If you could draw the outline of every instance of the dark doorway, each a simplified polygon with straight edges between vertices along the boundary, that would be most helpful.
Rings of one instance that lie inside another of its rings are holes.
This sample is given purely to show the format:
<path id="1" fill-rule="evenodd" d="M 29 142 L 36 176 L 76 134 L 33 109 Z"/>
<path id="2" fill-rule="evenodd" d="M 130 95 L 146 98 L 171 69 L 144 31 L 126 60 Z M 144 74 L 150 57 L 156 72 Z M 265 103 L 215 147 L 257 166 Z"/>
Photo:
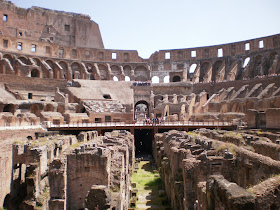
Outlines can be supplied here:
<path id="1" fill-rule="evenodd" d="M 136 130 L 136 128 L 134 133 L 135 139 L 135 153 L 136 157 L 146 156 L 147 155 L 152 155 L 152 148 L 153 134 L 153 130 L 151 129 L 142 129 Z"/>
<path id="2" fill-rule="evenodd" d="M 172 81 L 175 82 L 180 82 L 181 80 L 180 76 L 176 76 L 178 75 L 174 76 Z"/>

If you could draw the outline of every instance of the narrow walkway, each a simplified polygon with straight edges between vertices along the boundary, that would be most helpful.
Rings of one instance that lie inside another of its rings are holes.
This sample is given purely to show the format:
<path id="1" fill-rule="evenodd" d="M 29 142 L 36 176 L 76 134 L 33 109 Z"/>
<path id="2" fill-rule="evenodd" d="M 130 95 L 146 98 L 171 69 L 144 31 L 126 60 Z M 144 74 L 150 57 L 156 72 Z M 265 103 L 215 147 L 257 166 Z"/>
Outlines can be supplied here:
<path id="1" fill-rule="evenodd" d="M 132 188 L 132 189 L 136 189 L 138 190 L 137 194 L 136 205 L 135 209 L 140 210 L 148 209 L 159 210 L 171 210 L 161 179 L 158 172 L 153 167 L 151 161 L 141 161 L 138 163 L 138 167 L 137 172 L 134 172 L 131 179 L 131 183 L 136 183 L 136 188 Z"/>

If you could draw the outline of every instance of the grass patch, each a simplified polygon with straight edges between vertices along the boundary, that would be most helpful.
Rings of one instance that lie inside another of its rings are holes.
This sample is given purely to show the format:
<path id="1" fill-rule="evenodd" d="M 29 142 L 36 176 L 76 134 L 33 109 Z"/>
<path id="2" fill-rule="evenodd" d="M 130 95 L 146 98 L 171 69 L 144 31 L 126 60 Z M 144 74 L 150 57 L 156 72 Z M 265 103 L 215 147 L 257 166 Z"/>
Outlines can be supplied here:
<path id="1" fill-rule="evenodd" d="M 163 184 L 161 179 L 159 175 L 159 173 L 154 173 L 154 171 L 149 161 L 142 161 L 138 164 L 139 168 L 137 171 L 137 173 L 133 173 L 131 178 L 131 182 L 135 182 L 136 183 L 136 187 L 138 191 L 137 196 L 138 194 L 138 199 L 136 202 L 136 208 L 137 210 L 137 205 L 140 204 L 155 205 L 160 206 L 168 204 L 168 200 L 167 196 L 164 191 L 159 193 L 159 189 L 163 189 Z M 148 198 L 146 199 L 142 199 L 139 197 L 144 197 L 148 196 Z"/>
<path id="2" fill-rule="evenodd" d="M 223 152 L 227 149 L 228 151 L 232 153 L 234 157 L 236 157 L 236 153 L 234 145 L 227 143 L 225 143 L 221 145 L 217 148 L 216 147 L 216 152 L 218 153 L 222 151 Z"/>

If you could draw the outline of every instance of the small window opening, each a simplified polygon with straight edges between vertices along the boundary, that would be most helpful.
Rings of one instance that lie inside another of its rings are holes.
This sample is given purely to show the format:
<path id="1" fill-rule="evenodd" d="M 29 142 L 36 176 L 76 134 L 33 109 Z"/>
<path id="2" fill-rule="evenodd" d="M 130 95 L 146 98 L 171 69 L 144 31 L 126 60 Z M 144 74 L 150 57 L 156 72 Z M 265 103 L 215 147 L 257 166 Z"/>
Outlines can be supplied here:
<path id="1" fill-rule="evenodd" d="M 111 122 L 111 116 L 105 116 L 105 122 Z"/>
<path id="2" fill-rule="evenodd" d="M 178 58 L 178 59 L 182 59 L 183 57 L 183 51 L 179 51 L 177 52 Z"/>
<path id="3" fill-rule="evenodd" d="M 36 45 L 34 44 L 32 44 L 31 52 L 32 50 L 32 52 L 36 52 Z"/>
<path id="4" fill-rule="evenodd" d="M 4 14 L 3 17 L 3 21 L 6 22 L 7 22 L 8 18 L 8 15 Z"/>
<path id="5" fill-rule="evenodd" d="M 99 52 L 99 59 L 102 60 L 104 59 L 104 53 L 103 52 Z"/>
<path id="6" fill-rule="evenodd" d="M 219 57 L 223 57 L 223 49 L 221 47 L 219 50 L 218 48 L 217 56 Z"/>
<path id="7" fill-rule="evenodd" d="M 3 39 L 3 48 L 8 48 L 8 40 Z"/>
<path id="8" fill-rule="evenodd" d="M 245 46 L 245 51 L 249 51 L 250 49 L 250 43 L 246 43 Z"/>
<path id="9" fill-rule="evenodd" d="M 259 48 L 263 48 L 264 47 L 264 43 L 263 40 L 260 40 L 259 43 Z"/>
<path id="10" fill-rule="evenodd" d="M 18 50 L 22 50 L 22 43 L 20 42 L 18 42 L 17 47 Z"/>
<path id="11" fill-rule="evenodd" d="M 165 59 L 170 59 L 170 52 L 166 52 L 165 55 Z"/>
<path id="12" fill-rule="evenodd" d="M 127 61 L 129 60 L 129 54 L 128 53 L 124 53 L 124 60 Z"/>
<path id="13" fill-rule="evenodd" d="M 70 25 L 67 25 L 66 23 L 65 27 L 65 31 L 70 31 Z"/>
<path id="14" fill-rule="evenodd" d="M 115 75 L 113 78 L 113 81 L 118 81 L 118 79 Z"/>
<path id="15" fill-rule="evenodd" d="M 46 54 L 50 54 L 50 46 L 46 46 Z"/>
<path id="16" fill-rule="evenodd" d="M 125 76 L 125 81 L 130 81 L 130 77 L 129 76 Z"/>
<path id="17" fill-rule="evenodd" d="M 32 99 L 33 95 L 32 93 L 28 93 L 28 99 Z"/>
<path id="18" fill-rule="evenodd" d="M 50 37 L 50 40 L 53 40 L 53 37 Z"/>
<path id="19" fill-rule="evenodd" d="M 104 94 L 103 97 L 105 99 L 111 99 L 111 96 L 108 94 Z"/>
<path id="20" fill-rule="evenodd" d="M 196 57 L 196 51 L 191 51 L 191 57 Z"/>
<path id="21" fill-rule="evenodd" d="M 90 58 L 90 51 L 86 50 L 85 52 L 86 58 Z"/>
<path id="22" fill-rule="evenodd" d="M 117 59 L 117 53 L 112 53 L 112 59 Z"/>
<path id="23" fill-rule="evenodd" d="M 77 50 L 76 49 L 72 49 L 72 55 L 73 57 L 77 57 Z"/>
<path id="24" fill-rule="evenodd" d="M 64 54 L 64 49 L 62 48 L 60 49 L 59 50 L 59 58 L 63 58 Z"/>
<path id="25" fill-rule="evenodd" d="M 18 36 L 22 36 L 22 32 L 20 32 L 19 31 Z"/>

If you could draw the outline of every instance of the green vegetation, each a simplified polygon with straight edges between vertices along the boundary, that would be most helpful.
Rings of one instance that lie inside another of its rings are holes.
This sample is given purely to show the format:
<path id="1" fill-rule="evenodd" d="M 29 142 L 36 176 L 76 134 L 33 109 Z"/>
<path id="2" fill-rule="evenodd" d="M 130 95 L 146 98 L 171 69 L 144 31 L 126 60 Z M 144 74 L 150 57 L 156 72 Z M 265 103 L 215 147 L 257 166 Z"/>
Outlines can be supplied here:
<path id="1" fill-rule="evenodd" d="M 79 142 L 75 144 L 73 144 L 69 147 L 72 149 L 74 149 L 78 147 L 83 144 L 83 142 Z"/>
<path id="2" fill-rule="evenodd" d="M 219 153 L 220 151 L 224 151 L 226 149 L 233 154 L 234 157 L 236 157 L 236 155 L 235 146 L 233 144 L 227 143 L 225 143 L 221 145 L 217 148 L 216 147 L 216 152 Z"/>
<path id="3" fill-rule="evenodd" d="M 164 189 L 162 181 L 158 172 L 153 170 L 153 169 L 149 161 L 141 161 L 139 164 L 139 168 L 136 174 L 136 172 L 132 174 L 131 181 L 136 183 L 136 189 L 138 190 L 137 197 L 138 195 L 138 200 L 136 200 L 136 209 L 142 209 L 141 206 L 146 205 L 150 207 L 151 206 L 157 206 L 157 209 L 159 209 L 163 206 L 167 204 L 168 204 L 168 200 L 167 196 L 163 190 Z M 136 198 L 132 198 L 133 201 Z"/>
<path id="4" fill-rule="evenodd" d="M 39 196 L 36 202 L 36 208 L 34 209 L 40 210 L 38 209 L 42 209 L 43 205 L 49 198 L 49 189 L 47 186 Z"/>

